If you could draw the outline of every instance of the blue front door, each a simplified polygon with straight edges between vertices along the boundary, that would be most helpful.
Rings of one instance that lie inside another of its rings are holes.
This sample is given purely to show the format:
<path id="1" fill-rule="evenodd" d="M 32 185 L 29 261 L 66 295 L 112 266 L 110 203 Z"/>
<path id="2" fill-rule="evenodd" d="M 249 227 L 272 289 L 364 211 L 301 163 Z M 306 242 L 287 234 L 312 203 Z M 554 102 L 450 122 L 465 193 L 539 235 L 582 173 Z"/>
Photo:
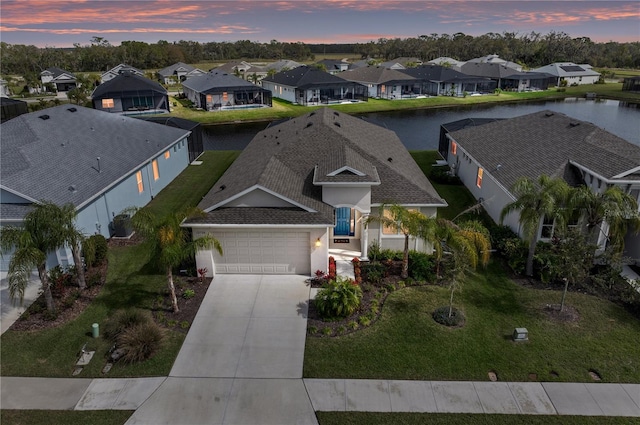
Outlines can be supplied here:
<path id="1" fill-rule="evenodd" d="M 334 229 L 334 236 L 348 236 L 353 235 L 351 232 L 351 208 L 347 207 L 336 208 L 336 225 Z"/>

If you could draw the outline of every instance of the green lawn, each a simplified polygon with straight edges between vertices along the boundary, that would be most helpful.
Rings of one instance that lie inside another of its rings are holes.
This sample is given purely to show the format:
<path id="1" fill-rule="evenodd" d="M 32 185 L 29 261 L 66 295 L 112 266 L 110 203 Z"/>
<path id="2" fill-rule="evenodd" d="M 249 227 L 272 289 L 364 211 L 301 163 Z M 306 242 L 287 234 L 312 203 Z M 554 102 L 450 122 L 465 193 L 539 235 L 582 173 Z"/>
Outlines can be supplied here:
<path id="1" fill-rule="evenodd" d="M 80 349 L 87 342 L 87 350 L 96 350 L 96 356 L 78 377 L 101 377 L 101 370 L 106 362 L 104 356 L 110 345 L 104 338 L 91 339 L 92 323 L 102 324 L 111 313 L 120 308 L 134 307 L 149 309 L 156 297 L 162 294 L 166 286 L 166 277 L 147 264 L 144 246 L 110 248 L 108 256 L 109 266 L 107 282 L 101 293 L 87 309 L 75 320 L 62 326 L 46 330 L 29 332 L 7 331 L 0 337 L 1 375 L 12 376 L 70 377 Z M 190 166 L 152 201 L 152 206 L 160 215 L 187 205 L 196 205 L 240 152 L 208 151 L 201 158 L 203 164 L 199 166 Z M 109 373 L 109 377 L 166 376 L 172 366 L 184 339 L 184 334 L 170 330 L 168 340 L 163 350 L 147 362 L 126 366 L 116 364 Z"/>
<path id="2" fill-rule="evenodd" d="M 640 419 L 636 418 L 606 417 L 572 416 L 544 416 L 522 415 L 476 414 L 406 413 L 333 412 L 317 412 L 317 417 L 320 425 L 493 425 L 497 424 L 504 425 L 630 425 L 640 423 Z"/>
<path id="3" fill-rule="evenodd" d="M 609 302 L 578 293 L 569 293 L 567 303 L 578 310 L 581 319 L 576 323 L 562 324 L 548 319 L 542 308 L 547 304 L 559 304 L 561 295 L 559 291 L 529 289 L 517 285 L 507 277 L 501 265 L 493 262 L 488 269 L 469 278 L 454 300 L 454 305 L 463 310 L 466 317 L 465 327 L 453 329 L 439 325 L 430 317 L 435 308 L 448 304 L 448 292 L 446 288 L 435 286 L 405 288 L 390 295 L 384 305 L 380 319 L 369 328 L 349 335 L 332 338 L 307 338 L 304 365 L 304 377 L 325 378 L 440 380 L 488 380 L 487 372 L 495 371 L 501 381 L 527 381 L 529 373 L 537 373 L 539 381 L 561 381 L 590 382 L 589 370 L 596 370 L 605 382 L 640 382 L 640 346 L 637 342 L 640 334 L 640 322 L 625 310 Z M 510 339 L 515 327 L 527 327 L 530 337 L 530 342 L 515 343 Z"/>
<path id="4" fill-rule="evenodd" d="M 472 96 L 461 98 L 443 96 L 420 99 L 390 100 L 370 99 L 366 102 L 347 104 L 333 104 L 328 106 L 334 109 L 351 114 L 412 109 L 450 107 L 481 104 L 502 103 L 549 99 L 559 99 L 569 97 L 583 97 L 588 92 L 596 92 L 600 97 L 640 102 L 640 97 L 637 93 L 623 92 L 621 83 L 609 83 L 567 87 L 565 92 L 559 92 L 554 88 L 546 91 L 521 93 L 504 92 L 500 95 Z M 237 121 L 269 121 L 302 115 L 322 106 L 309 107 L 296 105 L 274 98 L 273 107 L 269 108 L 229 111 L 199 111 L 185 107 L 176 99 L 172 99 L 172 105 L 177 102 L 177 106 L 172 106 L 172 115 L 208 124 L 214 124 L 231 123 Z"/>
<path id="5" fill-rule="evenodd" d="M 4 425 L 105 425 L 120 425 L 125 423 L 134 411 L 118 410 L 80 411 L 60 411 L 38 410 L 2 410 L 0 413 L 0 422 Z"/>

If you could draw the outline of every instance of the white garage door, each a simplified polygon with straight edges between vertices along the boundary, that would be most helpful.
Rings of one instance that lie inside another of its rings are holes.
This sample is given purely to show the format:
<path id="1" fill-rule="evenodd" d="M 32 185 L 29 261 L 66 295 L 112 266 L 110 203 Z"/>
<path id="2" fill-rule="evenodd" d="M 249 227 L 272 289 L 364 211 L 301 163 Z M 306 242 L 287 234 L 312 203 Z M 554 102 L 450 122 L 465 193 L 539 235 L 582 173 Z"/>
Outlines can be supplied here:
<path id="1" fill-rule="evenodd" d="M 231 273 L 262 274 L 295 274 L 310 275 L 310 237 L 308 232 L 257 230 L 255 231 L 236 231 L 214 232 L 213 236 L 221 242 L 224 256 L 214 255 L 214 259 L 216 266 L 216 273 L 226 274 Z"/>

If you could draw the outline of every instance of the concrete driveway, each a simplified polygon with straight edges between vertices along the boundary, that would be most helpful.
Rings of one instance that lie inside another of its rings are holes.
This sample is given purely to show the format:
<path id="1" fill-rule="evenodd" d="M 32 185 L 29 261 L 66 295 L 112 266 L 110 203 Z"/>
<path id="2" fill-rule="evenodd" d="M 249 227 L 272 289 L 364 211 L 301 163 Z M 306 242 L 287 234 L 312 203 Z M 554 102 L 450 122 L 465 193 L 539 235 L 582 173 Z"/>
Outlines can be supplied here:
<path id="1" fill-rule="evenodd" d="M 218 275 L 211 284 L 168 378 L 148 400 L 144 402 L 126 424 L 275 424 L 317 424 L 314 411 L 302 380 L 302 375 L 308 305 L 310 289 L 305 282 L 306 276 L 277 275 Z"/>

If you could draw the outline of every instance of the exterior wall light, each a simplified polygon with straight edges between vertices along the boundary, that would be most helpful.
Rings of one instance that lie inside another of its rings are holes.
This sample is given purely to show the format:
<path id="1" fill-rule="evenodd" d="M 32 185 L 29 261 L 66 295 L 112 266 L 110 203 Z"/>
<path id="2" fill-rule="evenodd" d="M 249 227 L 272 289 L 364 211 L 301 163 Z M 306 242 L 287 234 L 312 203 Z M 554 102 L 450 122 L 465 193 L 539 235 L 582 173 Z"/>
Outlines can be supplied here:
<path id="1" fill-rule="evenodd" d="M 321 240 L 322 239 L 318 238 L 317 239 L 315 242 L 315 247 L 320 247 L 322 244 Z"/>

